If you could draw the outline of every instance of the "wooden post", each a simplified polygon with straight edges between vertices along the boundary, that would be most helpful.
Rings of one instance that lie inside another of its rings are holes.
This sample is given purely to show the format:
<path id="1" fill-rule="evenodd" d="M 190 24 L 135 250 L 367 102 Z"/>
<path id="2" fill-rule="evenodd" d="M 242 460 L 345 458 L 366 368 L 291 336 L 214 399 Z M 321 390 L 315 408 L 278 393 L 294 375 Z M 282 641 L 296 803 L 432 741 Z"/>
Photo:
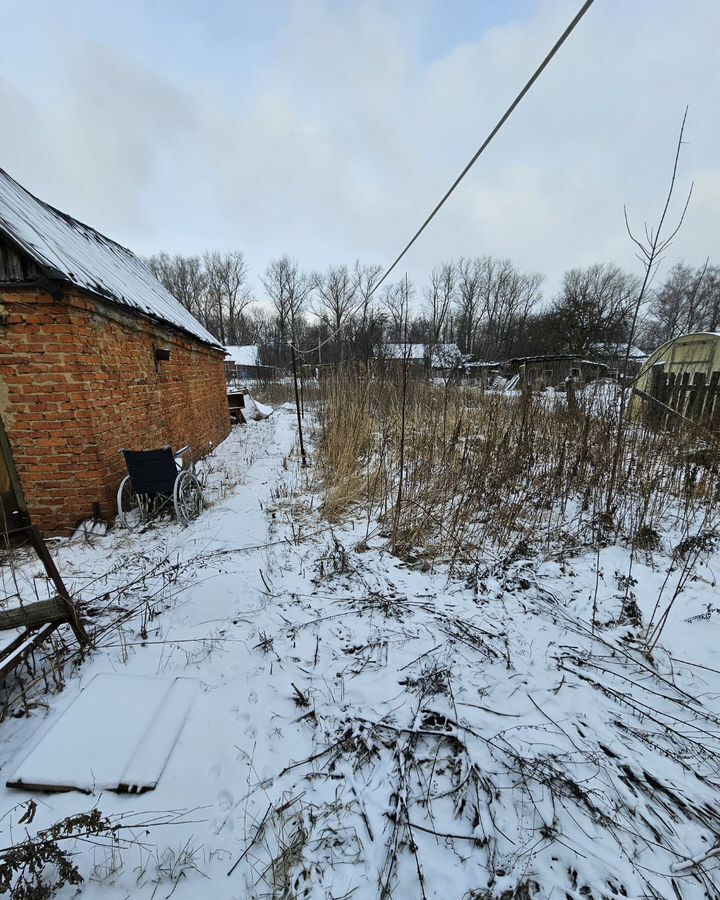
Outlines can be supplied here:
<path id="1" fill-rule="evenodd" d="M 680 388 L 678 400 L 678 405 L 673 407 L 684 417 L 689 418 L 687 412 L 690 387 L 690 372 L 684 372 L 680 380 Z"/>
<path id="2" fill-rule="evenodd" d="M 89 638 L 79 618 L 77 611 L 41 534 L 36 526 L 32 523 L 27 529 L 30 540 L 48 575 L 55 585 L 58 597 L 65 609 L 68 621 L 78 641 L 82 645 L 89 643 Z"/>
<path id="3" fill-rule="evenodd" d="M 302 422 L 300 402 L 298 386 L 297 365 L 295 348 L 292 342 L 290 344 L 291 348 L 292 366 L 293 370 L 294 386 L 297 419 L 299 432 L 299 442 L 301 454 L 302 466 L 303 468 L 307 466 L 306 454 L 304 447 L 302 428 Z"/>
<path id="4" fill-rule="evenodd" d="M 304 381 L 305 379 L 303 370 L 303 366 L 301 364 L 300 369 L 300 398 L 301 418 L 304 419 L 304 413 L 305 409 L 304 404 Z"/>
<path id="5" fill-rule="evenodd" d="M 665 362 L 654 364 L 650 373 L 649 396 L 655 400 L 662 402 L 662 395 L 666 379 L 666 375 L 664 370 Z M 647 411 L 647 417 L 648 424 L 662 425 L 664 417 L 660 410 L 661 410 L 659 403 L 651 403 Z"/>
<path id="6" fill-rule="evenodd" d="M 578 420 L 581 418 L 581 414 L 576 395 L 573 378 L 572 376 L 568 376 L 565 380 L 565 387 L 567 399 L 567 403 L 569 415 L 574 419 Z"/>
<path id="7" fill-rule="evenodd" d="M 695 372 L 693 379 L 693 384 L 691 404 L 689 411 L 689 417 L 695 420 L 700 419 L 704 402 L 706 389 L 706 381 L 704 372 Z"/>
<path id="8" fill-rule="evenodd" d="M 528 380 L 527 373 L 527 363 L 522 363 L 519 368 L 520 382 L 521 392 L 523 395 L 531 392 L 531 387 Z"/>
<path id="9" fill-rule="evenodd" d="M 15 467 L 7 435 L 0 417 L 0 477 L 0 520 L 0 530 L 8 531 L 23 525 L 29 521 L 27 510 L 21 483 Z"/>
<path id="10" fill-rule="evenodd" d="M 704 414 L 706 418 L 710 421 L 711 426 L 716 427 L 720 421 L 720 371 L 716 371 L 711 374 L 708 392 L 708 397 Z"/>

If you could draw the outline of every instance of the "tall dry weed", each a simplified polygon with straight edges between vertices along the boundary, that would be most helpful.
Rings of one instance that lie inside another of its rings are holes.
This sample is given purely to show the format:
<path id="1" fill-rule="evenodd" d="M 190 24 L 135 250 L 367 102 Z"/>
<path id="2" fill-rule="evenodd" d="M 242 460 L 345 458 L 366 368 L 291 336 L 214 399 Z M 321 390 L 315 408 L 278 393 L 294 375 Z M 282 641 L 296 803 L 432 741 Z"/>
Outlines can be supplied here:
<path id="1" fill-rule="evenodd" d="M 692 430 L 657 433 L 643 426 L 627 426 L 614 487 L 610 483 L 616 445 L 617 403 L 597 404 L 577 418 L 569 415 L 564 397 L 555 395 L 511 396 L 456 384 L 436 385 L 419 378 L 409 378 L 404 388 L 402 377 L 377 379 L 341 372 L 322 384 L 317 445 L 326 516 L 332 519 L 362 511 L 368 522 L 379 522 L 398 553 L 444 557 L 459 560 L 475 558 L 479 550 L 521 554 L 537 544 L 591 544 L 600 532 L 606 540 L 657 531 L 670 524 L 682 528 L 719 498 L 718 463 L 696 463 L 692 451 L 698 437 Z M 396 503 L 402 474 L 402 496 Z"/>

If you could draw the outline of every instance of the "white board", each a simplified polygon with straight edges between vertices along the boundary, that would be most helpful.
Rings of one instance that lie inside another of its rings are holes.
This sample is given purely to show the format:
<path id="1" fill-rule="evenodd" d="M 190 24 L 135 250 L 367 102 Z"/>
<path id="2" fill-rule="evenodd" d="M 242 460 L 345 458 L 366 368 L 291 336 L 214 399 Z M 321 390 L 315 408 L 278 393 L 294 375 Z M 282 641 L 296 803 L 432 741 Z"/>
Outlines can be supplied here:
<path id="1" fill-rule="evenodd" d="M 104 790 L 138 793 L 154 788 L 176 743 L 198 689 L 198 683 L 194 679 L 106 674 L 97 674 L 64 712 L 44 731 L 7 780 L 7 787 L 53 791 L 79 790 L 88 793 Z"/>

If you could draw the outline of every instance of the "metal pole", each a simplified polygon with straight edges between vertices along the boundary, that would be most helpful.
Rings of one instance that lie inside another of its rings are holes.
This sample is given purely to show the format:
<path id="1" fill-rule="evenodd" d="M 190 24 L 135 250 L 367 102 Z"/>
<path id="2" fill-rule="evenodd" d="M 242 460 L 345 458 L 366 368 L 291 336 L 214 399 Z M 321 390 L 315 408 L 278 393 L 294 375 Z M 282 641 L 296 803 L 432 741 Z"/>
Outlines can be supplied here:
<path id="1" fill-rule="evenodd" d="M 291 351 L 296 409 L 299 434 L 299 441 L 303 468 L 307 466 L 306 453 L 305 453 L 302 430 L 302 425 L 298 384 L 296 356 L 295 348 L 291 341 Z"/>

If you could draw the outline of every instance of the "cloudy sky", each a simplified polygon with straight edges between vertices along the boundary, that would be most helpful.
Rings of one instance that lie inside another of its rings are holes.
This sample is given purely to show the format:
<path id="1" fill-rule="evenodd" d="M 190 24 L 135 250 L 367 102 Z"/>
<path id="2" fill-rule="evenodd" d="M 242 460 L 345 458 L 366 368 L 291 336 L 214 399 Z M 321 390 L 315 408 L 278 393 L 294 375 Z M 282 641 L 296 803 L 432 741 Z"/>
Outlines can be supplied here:
<path id="1" fill-rule="evenodd" d="M 276 256 L 288 252 L 310 270 L 354 259 L 388 264 L 457 174 L 578 8 L 579 0 L 153 0 L 0 0 L 4 45 L 0 60 L 0 165 L 31 191 L 140 253 L 243 249 L 255 276 Z M 688 218 L 668 258 L 700 264 L 707 255 L 720 262 L 717 240 L 720 222 L 719 3 L 715 0 L 598 0 L 504 129 L 406 259 L 402 272 L 419 281 L 436 262 L 463 254 L 509 256 L 522 268 L 545 273 L 550 294 L 565 268 L 606 260 L 635 265 L 623 222 L 623 202 L 634 221 L 655 220 L 664 195 L 684 106 L 690 107 L 679 181 L 681 192 L 696 183 Z"/>

